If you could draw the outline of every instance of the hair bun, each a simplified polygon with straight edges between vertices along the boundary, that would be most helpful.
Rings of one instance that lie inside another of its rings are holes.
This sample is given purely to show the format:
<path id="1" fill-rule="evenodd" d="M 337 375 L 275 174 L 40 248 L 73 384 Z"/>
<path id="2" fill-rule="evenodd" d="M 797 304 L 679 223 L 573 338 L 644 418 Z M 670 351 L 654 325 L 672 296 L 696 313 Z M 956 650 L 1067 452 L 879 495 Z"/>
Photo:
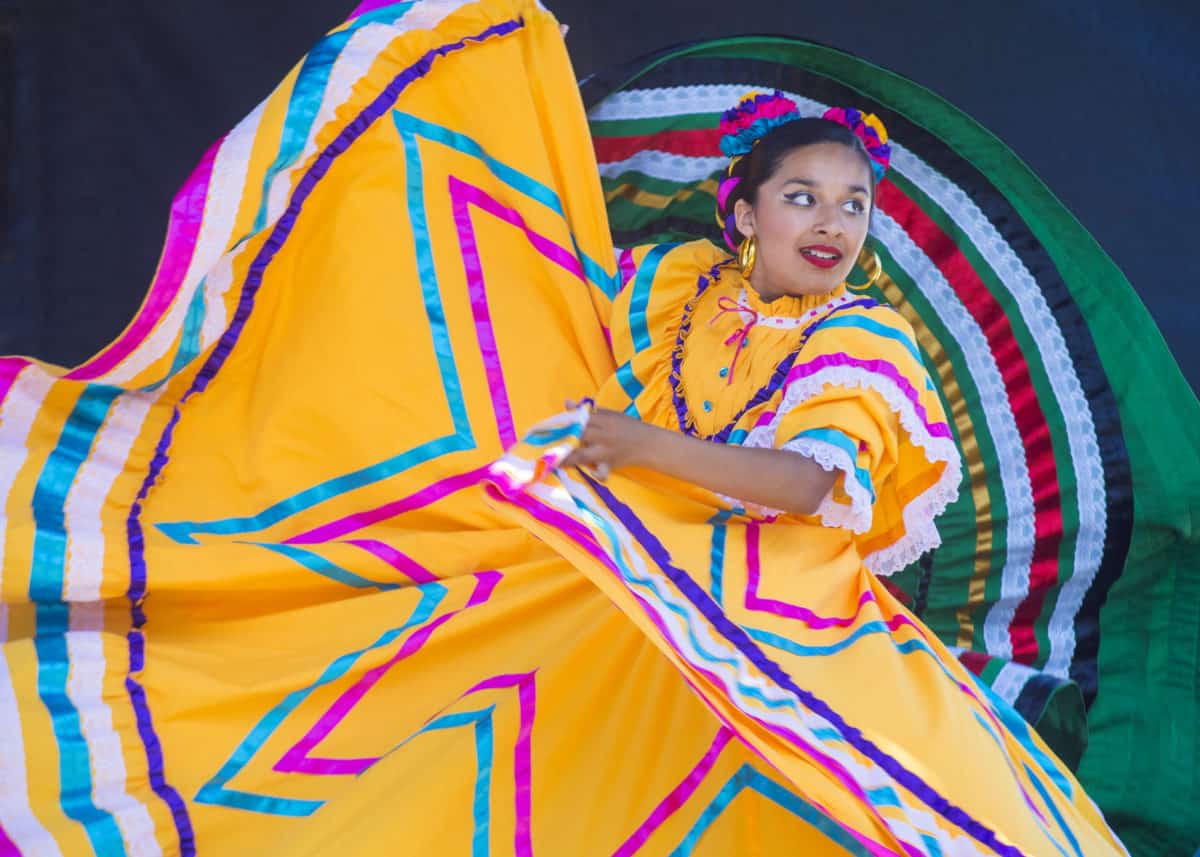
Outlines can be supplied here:
<path id="1" fill-rule="evenodd" d="M 876 181 L 881 181 L 889 165 L 891 150 L 886 129 L 882 122 L 875 114 L 865 113 L 853 107 L 832 107 L 825 111 L 822 118 L 842 125 L 856 135 L 863 144 L 870 159 Z"/>
<path id="2" fill-rule="evenodd" d="M 747 154 L 758 140 L 775 127 L 801 118 L 797 104 L 776 89 L 773 93 L 751 92 L 742 97 L 736 105 L 723 113 L 720 123 L 720 149 L 728 157 L 733 158 Z"/>

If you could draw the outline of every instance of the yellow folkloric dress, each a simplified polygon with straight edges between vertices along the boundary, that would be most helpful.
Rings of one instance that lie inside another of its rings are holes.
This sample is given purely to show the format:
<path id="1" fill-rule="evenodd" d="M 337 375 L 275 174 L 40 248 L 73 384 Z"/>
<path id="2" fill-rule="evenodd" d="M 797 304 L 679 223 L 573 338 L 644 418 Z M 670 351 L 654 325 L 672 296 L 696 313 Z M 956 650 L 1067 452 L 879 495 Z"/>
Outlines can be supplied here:
<path id="1" fill-rule="evenodd" d="M 367 3 L 208 155 L 184 189 L 148 299 L 126 332 L 90 362 L 69 371 L 18 357 L 0 361 L 0 640 L 0 854 L 223 854 L 600 855 L 605 854 L 1104 855 L 1124 852 L 1072 775 L 1008 706 L 992 697 L 879 582 L 937 541 L 933 520 L 960 482 L 957 447 L 908 327 L 895 312 L 849 293 L 762 303 L 718 249 L 704 241 L 614 254 L 583 111 L 555 20 L 532 1 Z M 617 472 L 605 484 L 556 466 L 578 440 L 587 412 L 561 412 L 563 399 L 584 396 L 675 430 L 687 416 L 716 441 L 788 448 L 840 473 L 816 517 L 780 516 L 644 471 Z"/>

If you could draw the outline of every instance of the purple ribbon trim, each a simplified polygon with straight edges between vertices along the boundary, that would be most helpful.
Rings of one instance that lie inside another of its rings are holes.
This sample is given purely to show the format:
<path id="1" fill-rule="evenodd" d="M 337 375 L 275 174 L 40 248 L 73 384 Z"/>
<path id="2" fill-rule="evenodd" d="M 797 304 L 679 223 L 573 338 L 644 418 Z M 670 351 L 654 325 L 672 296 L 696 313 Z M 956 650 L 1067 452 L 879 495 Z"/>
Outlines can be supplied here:
<path id="1" fill-rule="evenodd" d="M 698 584 L 685 572 L 672 564 L 669 552 L 632 512 L 603 485 L 583 473 L 593 490 L 638 542 L 642 548 L 718 633 L 780 687 L 793 693 L 804 706 L 829 722 L 849 744 L 884 770 L 899 784 L 943 818 L 994 851 L 1007 857 L 1024 857 L 1019 850 L 1002 842 L 993 831 L 939 794 L 921 778 L 865 737 L 860 730 L 850 725 L 822 699 L 798 686 L 780 666 L 765 655 L 740 626 L 733 622 Z"/>
<path id="2" fill-rule="evenodd" d="M 181 407 L 193 395 L 204 391 L 227 360 L 249 318 L 266 270 L 291 233 L 304 203 L 338 157 L 389 110 L 406 87 L 428 74 L 435 59 L 494 36 L 506 35 L 525 27 L 520 19 L 495 24 L 477 34 L 432 49 L 398 75 L 323 150 L 294 189 L 289 204 L 249 268 L 233 318 L 187 392 L 178 400 L 157 445 L 146 475 L 130 509 L 127 526 L 131 573 L 128 594 L 134 630 L 129 633 L 131 673 L 126 682 L 147 754 L 150 779 L 156 793 L 170 808 L 179 838 L 181 857 L 193 857 L 195 851 L 194 835 L 187 808 L 176 790 L 165 781 L 162 754 L 144 692 L 131 674 L 140 671 L 144 654 L 141 630 L 146 620 L 142 605 L 148 587 L 144 535 L 140 519 L 146 497 L 167 464 L 174 431 L 181 416 Z"/>
<path id="3" fill-rule="evenodd" d="M 534 499 L 522 489 L 507 490 L 501 482 L 486 487 L 490 496 L 507 501 L 523 509 L 533 518 L 557 530 L 584 549 L 616 578 L 634 598 L 648 620 L 653 624 L 664 641 L 671 645 L 672 636 L 663 621 L 644 599 L 625 584 L 621 572 L 584 526 L 569 516 Z M 867 808 L 874 814 L 884 828 L 888 826 L 885 819 L 874 808 L 865 792 L 850 773 L 838 762 L 788 729 L 756 719 L 761 726 L 801 749 L 803 753 L 822 766 Z M 681 669 L 682 677 L 721 722 L 736 733 L 735 728 L 692 681 L 689 675 Z M 711 683 L 715 688 L 724 685 L 720 678 L 697 664 L 687 661 L 691 669 Z M 746 746 L 770 764 L 769 760 L 751 744 Z M 853 835 L 865 844 L 869 843 L 854 831 L 846 828 Z"/>
<path id="4" fill-rule="evenodd" d="M 145 659 L 145 639 L 140 629 L 146 619 L 139 603 L 135 603 L 133 610 L 136 628 L 127 634 L 129 645 L 129 672 L 125 679 L 125 687 L 133 706 L 138 733 L 146 753 L 149 777 L 153 791 L 168 805 L 179 839 L 179 852 L 182 857 L 192 857 L 196 854 L 195 835 L 187 807 L 181 795 L 165 778 L 165 761 L 162 747 L 155 731 L 144 687 L 133 677 L 144 669 Z"/>

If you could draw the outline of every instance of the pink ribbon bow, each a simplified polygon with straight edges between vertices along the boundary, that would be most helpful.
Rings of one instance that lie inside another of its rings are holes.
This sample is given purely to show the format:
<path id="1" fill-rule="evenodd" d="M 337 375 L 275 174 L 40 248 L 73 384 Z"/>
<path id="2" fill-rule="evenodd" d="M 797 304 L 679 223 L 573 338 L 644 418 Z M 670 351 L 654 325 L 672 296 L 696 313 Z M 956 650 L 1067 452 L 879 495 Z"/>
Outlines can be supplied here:
<path id="1" fill-rule="evenodd" d="M 709 322 L 710 326 L 729 311 L 749 315 L 749 320 L 725 340 L 726 345 L 736 344 L 735 352 L 727 372 L 726 385 L 732 383 L 738 358 L 745 346 L 749 332 L 758 322 L 759 314 L 752 308 L 738 302 L 727 296 L 722 296 L 717 300 L 718 311 Z"/>

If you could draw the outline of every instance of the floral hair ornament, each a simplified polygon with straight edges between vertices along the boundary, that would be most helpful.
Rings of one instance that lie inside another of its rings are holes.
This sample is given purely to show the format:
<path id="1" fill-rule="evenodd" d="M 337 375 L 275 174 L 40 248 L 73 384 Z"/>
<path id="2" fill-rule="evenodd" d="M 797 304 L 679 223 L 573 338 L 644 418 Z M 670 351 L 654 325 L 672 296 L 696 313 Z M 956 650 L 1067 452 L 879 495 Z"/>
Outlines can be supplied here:
<path id="1" fill-rule="evenodd" d="M 750 152 L 756 142 L 776 127 L 802 118 L 795 102 L 776 90 L 770 94 L 754 91 L 743 96 L 736 105 L 723 113 L 720 122 L 720 149 L 729 158 L 737 158 Z"/>
<path id="2" fill-rule="evenodd" d="M 717 224 L 721 227 L 725 241 L 732 250 L 738 248 L 737 233 L 733 213 L 723 220 L 718 213 L 725 208 L 728 198 L 742 179 L 731 174 L 742 157 L 750 152 L 758 141 L 776 127 L 802 118 L 795 102 L 776 90 L 770 94 L 754 91 L 743 96 L 736 105 L 723 113 L 720 122 L 720 149 L 731 160 L 717 193 L 718 205 Z"/>
<path id="3" fill-rule="evenodd" d="M 881 180 L 889 167 L 891 150 L 886 129 L 881 120 L 875 114 L 865 113 L 853 107 L 832 107 L 825 111 L 822 118 L 842 125 L 851 131 L 862 143 L 871 162 L 872 171 L 877 182 Z"/>

